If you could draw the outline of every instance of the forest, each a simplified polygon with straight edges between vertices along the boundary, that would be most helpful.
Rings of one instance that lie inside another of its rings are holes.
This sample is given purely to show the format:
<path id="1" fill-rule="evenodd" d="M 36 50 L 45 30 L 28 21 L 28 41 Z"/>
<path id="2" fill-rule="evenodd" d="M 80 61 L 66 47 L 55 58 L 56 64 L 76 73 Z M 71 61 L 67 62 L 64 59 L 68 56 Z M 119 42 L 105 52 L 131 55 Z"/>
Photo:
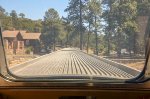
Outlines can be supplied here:
<path id="1" fill-rule="evenodd" d="M 138 20 L 137 22 L 138 17 L 143 16 L 149 16 L 150 12 L 150 0 L 68 0 L 68 5 L 64 11 L 67 13 L 67 17 L 65 16 L 60 16 L 58 12 L 53 8 L 50 7 L 45 13 L 44 17 L 38 20 L 34 20 L 27 18 L 24 13 L 17 13 L 14 9 L 9 13 L 0 5 L 0 24 L 3 30 L 13 30 L 14 28 L 17 30 L 26 30 L 29 32 L 38 32 L 42 33 L 41 38 L 41 48 L 45 48 L 49 47 L 50 49 L 54 50 L 58 47 L 64 48 L 65 47 L 72 47 L 79 48 L 84 51 L 88 53 L 93 53 L 96 55 L 101 55 L 110 56 L 114 54 L 118 57 L 123 56 L 122 52 L 123 48 L 127 50 L 127 55 L 131 56 L 139 56 L 144 55 L 145 51 L 145 37 L 146 39 L 145 33 L 141 34 L 139 29 Z"/>

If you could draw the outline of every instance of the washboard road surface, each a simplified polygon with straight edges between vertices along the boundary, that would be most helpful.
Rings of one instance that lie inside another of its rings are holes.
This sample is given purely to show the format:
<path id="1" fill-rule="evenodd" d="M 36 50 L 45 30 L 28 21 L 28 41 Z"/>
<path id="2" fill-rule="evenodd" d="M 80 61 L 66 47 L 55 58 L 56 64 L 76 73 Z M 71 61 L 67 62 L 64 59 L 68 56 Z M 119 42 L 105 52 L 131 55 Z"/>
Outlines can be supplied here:
<path id="1" fill-rule="evenodd" d="M 62 77 L 67 76 L 74 76 L 78 77 L 82 76 L 93 77 L 115 78 L 116 79 L 128 79 L 133 78 L 139 74 L 141 72 L 137 70 L 123 65 L 104 58 L 100 58 L 96 56 L 92 55 L 89 55 L 77 49 L 73 48 L 64 48 L 64 49 L 51 53 L 29 61 L 25 63 L 10 67 L 10 71 L 14 74 L 18 76 L 31 77 L 41 77 L 60 76 Z"/>

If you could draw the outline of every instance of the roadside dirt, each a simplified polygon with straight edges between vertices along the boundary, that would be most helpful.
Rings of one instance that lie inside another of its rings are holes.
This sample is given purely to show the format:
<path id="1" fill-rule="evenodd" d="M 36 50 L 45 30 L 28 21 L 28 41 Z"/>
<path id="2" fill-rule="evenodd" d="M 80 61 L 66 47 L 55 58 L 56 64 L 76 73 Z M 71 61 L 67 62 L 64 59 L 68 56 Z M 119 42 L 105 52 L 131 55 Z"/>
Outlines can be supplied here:
<path id="1" fill-rule="evenodd" d="M 9 60 L 8 62 L 9 66 L 11 66 L 23 63 L 32 59 L 34 58 L 21 58 L 19 59 Z"/>
<path id="2" fill-rule="evenodd" d="M 9 67 L 10 66 L 11 66 L 15 65 L 20 64 L 33 59 L 37 57 L 33 56 L 25 55 L 20 56 L 22 55 L 17 55 L 13 56 L 9 56 L 7 59 Z"/>
<path id="3" fill-rule="evenodd" d="M 124 64 L 130 67 L 132 67 L 138 70 L 142 70 L 144 67 L 145 61 L 140 62 L 132 63 Z"/>

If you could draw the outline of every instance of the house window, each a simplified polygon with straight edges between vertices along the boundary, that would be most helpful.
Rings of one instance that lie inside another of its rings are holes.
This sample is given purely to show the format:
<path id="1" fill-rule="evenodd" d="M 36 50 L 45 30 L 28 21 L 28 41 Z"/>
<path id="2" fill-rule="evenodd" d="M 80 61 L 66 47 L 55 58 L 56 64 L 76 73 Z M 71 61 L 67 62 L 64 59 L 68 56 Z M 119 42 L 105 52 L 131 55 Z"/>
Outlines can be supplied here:
<path id="1" fill-rule="evenodd" d="M 24 45 L 23 43 L 25 43 L 23 41 L 19 41 L 19 49 L 23 49 Z"/>
<path id="2" fill-rule="evenodd" d="M 13 47 L 12 42 L 8 42 L 8 49 L 12 49 L 13 48 L 12 45 Z"/>
<path id="3" fill-rule="evenodd" d="M 30 44 L 28 39 L 27 41 L 26 39 L 26 45 L 28 46 Z"/>

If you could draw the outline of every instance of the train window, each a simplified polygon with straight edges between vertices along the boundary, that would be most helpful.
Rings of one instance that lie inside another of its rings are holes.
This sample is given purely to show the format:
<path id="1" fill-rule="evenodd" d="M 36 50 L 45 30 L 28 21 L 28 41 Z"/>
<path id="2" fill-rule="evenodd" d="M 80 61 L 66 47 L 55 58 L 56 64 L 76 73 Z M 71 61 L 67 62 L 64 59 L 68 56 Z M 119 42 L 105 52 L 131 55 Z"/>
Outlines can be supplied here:
<path id="1" fill-rule="evenodd" d="M 1 74 L 10 78 L 17 80 L 19 79 L 24 80 L 35 80 L 40 81 L 44 80 L 55 81 L 89 81 L 93 82 L 110 81 L 114 82 L 119 81 L 126 81 L 134 79 L 142 76 L 148 64 L 148 50 L 150 16 L 150 0 L 62 0 L 64 1 L 56 0 L 55 1 L 49 0 L 34 0 L 30 1 L 24 0 L 0 0 L 0 21 L 1 31 L 0 54 Z"/>

